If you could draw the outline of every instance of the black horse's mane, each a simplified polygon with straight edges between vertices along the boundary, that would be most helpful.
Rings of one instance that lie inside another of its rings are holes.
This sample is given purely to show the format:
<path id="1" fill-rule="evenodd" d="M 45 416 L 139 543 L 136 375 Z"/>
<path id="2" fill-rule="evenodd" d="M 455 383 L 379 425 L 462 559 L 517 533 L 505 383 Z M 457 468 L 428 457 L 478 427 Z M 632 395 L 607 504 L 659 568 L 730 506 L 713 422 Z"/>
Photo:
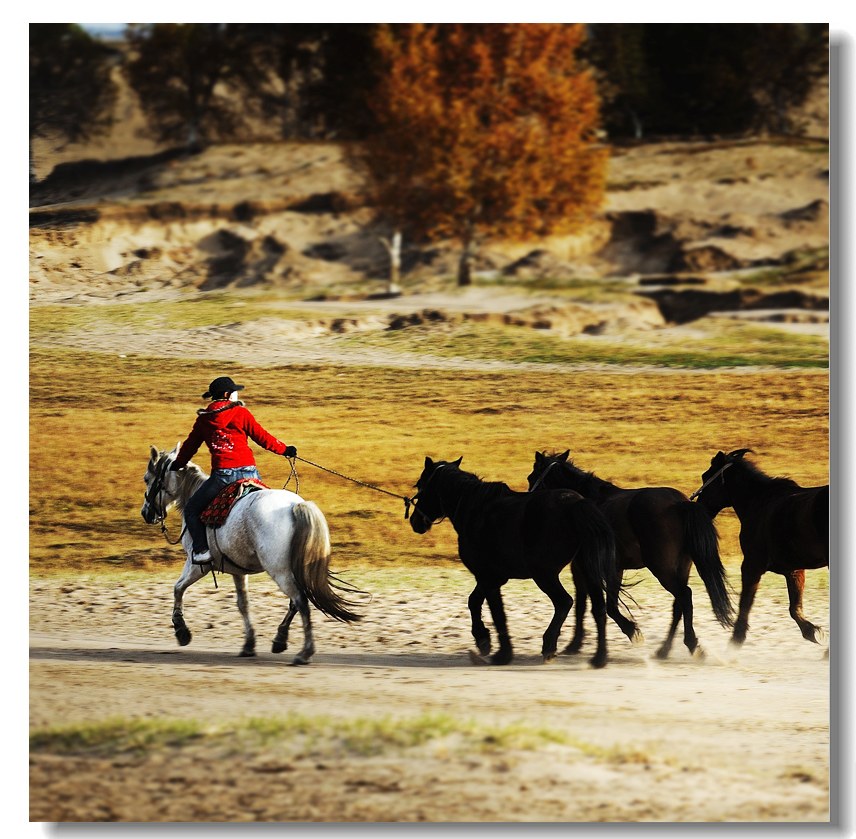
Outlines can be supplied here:
<path id="1" fill-rule="evenodd" d="M 593 471 L 586 471 L 575 465 L 573 459 L 569 458 L 565 461 L 561 461 L 557 463 L 560 468 L 576 480 L 580 494 L 593 499 L 597 499 L 617 489 L 616 485 L 595 475 Z M 546 456 L 550 459 L 554 459 L 559 456 L 557 452 Z"/>
<path id="2" fill-rule="evenodd" d="M 799 489 L 800 485 L 790 478 L 782 476 L 770 476 L 763 472 L 759 467 L 747 460 L 739 459 L 734 461 L 734 465 L 741 468 L 747 477 L 752 481 L 761 485 L 766 488 L 778 488 Z"/>
<path id="3" fill-rule="evenodd" d="M 446 474 L 454 474 L 463 480 L 468 496 L 479 503 L 488 502 L 508 495 L 514 492 L 505 482 L 487 481 L 472 473 L 467 472 L 458 468 Z"/>

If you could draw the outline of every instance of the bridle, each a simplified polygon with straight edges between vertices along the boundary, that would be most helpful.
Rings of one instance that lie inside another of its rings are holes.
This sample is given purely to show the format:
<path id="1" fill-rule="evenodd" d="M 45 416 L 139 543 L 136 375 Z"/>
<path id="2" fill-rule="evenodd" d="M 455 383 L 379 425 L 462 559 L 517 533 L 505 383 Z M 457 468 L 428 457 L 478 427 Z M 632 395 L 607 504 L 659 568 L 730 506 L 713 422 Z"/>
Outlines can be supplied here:
<path id="1" fill-rule="evenodd" d="M 558 465 L 559 461 L 553 460 L 548 465 L 536 481 L 528 491 L 529 492 L 533 492 L 538 488 L 552 468 Z"/>
<path id="2" fill-rule="evenodd" d="M 166 474 L 173 461 L 170 457 L 166 455 L 156 466 L 153 480 L 147 488 L 144 498 L 144 504 L 156 513 L 151 524 L 160 524 L 162 533 L 169 544 L 175 545 L 180 542 L 184 532 L 184 527 L 175 542 L 170 539 L 165 523 L 167 516 L 166 507 L 156 503 L 156 499 L 165 489 L 165 480 Z"/>
<path id="3" fill-rule="evenodd" d="M 705 481 L 699 489 L 691 495 L 689 500 L 693 501 L 712 483 L 719 477 L 722 476 L 722 482 L 724 486 L 724 472 L 734 464 L 734 461 L 730 461 L 726 463 L 706 481 Z"/>
<path id="4" fill-rule="evenodd" d="M 416 506 L 416 500 L 425 490 L 441 468 L 451 464 L 443 463 L 436 466 L 435 469 L 428 478 L 424 486 L 415 493 L 409 500 L 414 512 L 417 512 L 432 525 L 437 523 L 448 517 L 443 508 L 442 498 L 438 497 L 440 504 L 440 515 L 434 519 L 429 518 L 420 508 Z M 404 518 L 408 518 L 407 514 Z"/>

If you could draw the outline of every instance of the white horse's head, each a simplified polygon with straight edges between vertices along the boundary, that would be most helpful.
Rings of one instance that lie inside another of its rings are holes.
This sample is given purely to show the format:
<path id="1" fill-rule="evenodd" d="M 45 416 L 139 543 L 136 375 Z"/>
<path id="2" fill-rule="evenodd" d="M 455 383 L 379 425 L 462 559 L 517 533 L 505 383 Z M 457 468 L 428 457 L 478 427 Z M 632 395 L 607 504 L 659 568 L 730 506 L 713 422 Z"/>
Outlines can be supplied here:
<path id="1" fill-rule="evenodd" d="M 162 452 L 152 445 L 150 451 L 150 459 L 143 479 L 146 485 L 146 490 L 141 512 L 142 517 L 147 524 L 153 524 L 164 520 L 168 509 L 176 501 L 179 482 L 178 474 L 174 471 L 170 471 L 169 467 L 177 456 L 180 445 L 179 441 L 171 452 Z"/>

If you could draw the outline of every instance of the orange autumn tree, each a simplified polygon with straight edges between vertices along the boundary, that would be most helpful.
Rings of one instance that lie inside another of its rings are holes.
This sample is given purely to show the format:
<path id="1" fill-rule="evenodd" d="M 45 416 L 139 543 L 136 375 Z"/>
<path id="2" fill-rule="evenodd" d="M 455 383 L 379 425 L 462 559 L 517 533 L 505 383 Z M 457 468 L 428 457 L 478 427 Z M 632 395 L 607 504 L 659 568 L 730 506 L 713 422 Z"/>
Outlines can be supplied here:
<path id="1" fill-rule="evenodd" d="M 604 193 L 607 152 L 595 142 L 599 118 L 599 101 L 593 76 L 574 56 L 586 36 L 582 24 L 408 24 L 379 27 L 375 44 L 381 65 L 380 81 L 369 102 L 378 128 L 365 145 L 363 156 L 378 207 L 397 229 L 417 239 L 456 238 L 462 245 L 458 276 L 459 285 L 469 284 L 472 258 L 478 242 L 493 238 L 526 238 L 571 232 L 583 225 L 600 205 Z"/>

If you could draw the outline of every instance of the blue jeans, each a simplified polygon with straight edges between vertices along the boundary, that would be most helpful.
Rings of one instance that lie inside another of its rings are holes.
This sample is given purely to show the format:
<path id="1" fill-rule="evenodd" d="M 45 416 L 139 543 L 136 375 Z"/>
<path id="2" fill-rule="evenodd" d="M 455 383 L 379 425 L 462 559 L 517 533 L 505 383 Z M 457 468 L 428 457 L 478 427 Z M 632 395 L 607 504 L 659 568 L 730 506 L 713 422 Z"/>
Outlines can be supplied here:
<path id="1" fill-rule="evenodd" d="M 225 486 L 240 479 L 251 479 L 261 480 L 256 466 L 226 469 L 215 469 L 210 476 L 189 499 L 184 508 L 183 513 L 186 526 L 193 540 L 193 553 L 199 553 L 208 550 L 206 528 L 199 520 L 201 514 L 208 505 Z"/>

